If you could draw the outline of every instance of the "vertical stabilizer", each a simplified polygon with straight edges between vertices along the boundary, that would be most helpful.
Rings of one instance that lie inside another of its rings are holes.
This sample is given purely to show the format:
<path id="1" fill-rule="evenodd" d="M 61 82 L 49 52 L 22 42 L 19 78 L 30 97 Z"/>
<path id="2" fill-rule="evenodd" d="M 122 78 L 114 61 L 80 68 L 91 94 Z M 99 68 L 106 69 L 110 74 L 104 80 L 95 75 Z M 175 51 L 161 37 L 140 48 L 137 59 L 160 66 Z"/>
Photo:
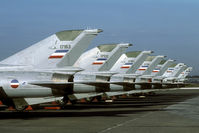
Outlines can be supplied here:
<path id="1" fill-rule="evenodd" d="M 147 69 L 143 72 L 143 75 L 150 75 L 155 68 L 163 59 L 164 58 L 166 57 L 164 56 L 158 55 L 160 56 L 155 56 L 155 57 L 151 62 Z"/>
<path id="2" fill-rule="evenodd" d="M 178 77 L 179 79 L 183 79 L 187 77 L 192 70 L 192 67 L 189 67 L 181 73 Z"/>
<path id="3" fill-rule="evenodd" d="M 9 57 L 1 62 L 2 64 L 19 65 L 37 66 L 37 68 L 46 68 L 46 67 L 50 68 L 68 66 L 72 66 L 77 59 L 80 55 L 88 46 L 90 42 L 101 30 L 95 29 L 93 30 L 67 30 L 59 32 L 58 32 L 43 40 Z"/>
<path id="4" fill-rule="evenodd" d="M 63 60 L 62 60 L 56 65 L 59 67 L 66 66 L 70 66 L 74 65 L 74 64 L 84 51 L 87 49 L 91 42 L 98 33 L 102 32 L 102 30 L 96 29 L 92 30 L 84 30 L 80 36 L 73 41 L 75 42 L 72 42 L 73 46 L 71 46 L 71 50 L 64 56 Z"/>
<path id="5" fill-rule="evenodd" d="M 176 65 L 176 67 L 175 67 L 173 72 L 171 76 L 172 77 L 177 77 L 185 70 L 187 66 L 183 63 L 178 63 L 180 64 Z"/>
<path id="6" fill-rule="evenodd" d="M 84 69 L 86 70 L 84 71 L 95 71 L 93 72 L 100 71 L 106 71 L 110 70 L 110 69 L 115 63 L 118 59 L 125 51 L 130 45 L 131 44 L 102 44 L 104 45 L 100 45 L 88 51 L 87 51 L 83 54 L 81 56 L 77 61 L 75 64 L 76 67 L 80 67 Z"/>
<path id="7" fill-rule="evenodd" d="M 125 69 L 129 69 L 132 64 L 133 64 L 133 60 L 129 59 L 126 54 L 122 54 L 120 57 L 113 66 L 110 70 L 111 71 L 117 72 L 124 73 L 128 70 Z"/>
<path id="8" fill-rule="evenodd" d="M 170 77 L 170 74 L 171 76 L 174 70 L 175 66 L 177 66 L 176 62 L 175 64 L 174 62 L 173 64 L 169 66 L 169 67 L 163 75 L 163 77 Z"/>
<path id="9" fill-rule="evenodd" d="M 120 73 L 127 74 L 134 73 L 144 61 L 146 59 L 148 55 L 152 53 L 152 51 L 130 51 L 132 52 L 128 52 L 122 55 L 117 61 L 111 69 L 111 71 L 115 71 Z"/>
<path id="10" fill-rule="evenodd" d="M 171 64 L 175 61 L 170 59 L 166 61 L 162 66 L 159 71 L 160 72 L 158 72 L 153 76 L 162 76 L 166 71 L 170 65 L 173 65 Z"/>
<path id="11" fill-rule="evenodd" d="M 107 71 L 111 69 L 116 62 L 120 57 L 126 50 L 129 46 L 132 46 L 132 44 L 131 44 L 125 43 L 127 44 L 117 44 L 117 46 L 111 53 L 109 57 L 108 59 L 107 57 L 107 59 L 103 65 L 99 68 L 99 71 Z"/>
<path id="12" fill-rule="evenodd" d="M 139 66 L 143 65 L 142 64 L 148 56 L 152 53 L 154 52 L 151 51 L 142 51 L 136 58 L 133 64 L 126 72 L 127 74 L 134 73 L 136 72 L 139 67 Z"/>

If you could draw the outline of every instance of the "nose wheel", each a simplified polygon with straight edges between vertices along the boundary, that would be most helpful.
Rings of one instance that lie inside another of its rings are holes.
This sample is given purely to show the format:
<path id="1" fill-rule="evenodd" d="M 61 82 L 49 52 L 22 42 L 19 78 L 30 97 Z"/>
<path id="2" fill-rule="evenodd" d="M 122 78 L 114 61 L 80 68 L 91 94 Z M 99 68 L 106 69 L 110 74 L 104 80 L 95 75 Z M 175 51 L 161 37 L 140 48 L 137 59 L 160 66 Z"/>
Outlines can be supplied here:
<path id="1" fill-rule="evenodd" d="M 20 105 L 15 105 L 15 109 L 20 112 L 23 112 L 27 107 L 28 106 Z"/>

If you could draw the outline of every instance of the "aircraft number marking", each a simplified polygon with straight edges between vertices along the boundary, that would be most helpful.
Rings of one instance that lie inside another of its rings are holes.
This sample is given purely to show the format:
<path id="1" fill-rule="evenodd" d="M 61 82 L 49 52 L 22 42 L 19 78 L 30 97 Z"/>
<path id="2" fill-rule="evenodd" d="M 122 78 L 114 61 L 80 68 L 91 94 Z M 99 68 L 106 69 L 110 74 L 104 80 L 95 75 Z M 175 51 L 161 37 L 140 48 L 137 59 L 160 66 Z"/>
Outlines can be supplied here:
<path id="1" fill-rule="evenodd" d="M 71 45 L 60 45 L 60 49 L 71 49 Z"/>
<path id="2" fill-rule="evenodd" d="M 99 57 L 104 58 L 108 58 L 108 55 L 102 55 Z"/>

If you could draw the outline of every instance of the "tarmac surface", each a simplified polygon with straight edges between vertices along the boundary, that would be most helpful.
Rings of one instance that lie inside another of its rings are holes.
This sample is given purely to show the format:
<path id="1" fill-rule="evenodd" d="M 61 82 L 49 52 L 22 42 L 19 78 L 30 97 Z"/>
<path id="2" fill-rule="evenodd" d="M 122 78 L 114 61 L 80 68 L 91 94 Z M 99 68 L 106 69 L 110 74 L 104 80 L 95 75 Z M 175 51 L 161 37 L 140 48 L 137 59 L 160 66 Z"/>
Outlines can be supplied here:
<path id="1" fill-rule="evenodd" d="M 71 133 L 199 133 L 199 89 L 182 89 L 180 90 L 161 92 L 155 94 L 157 95 L 151 95 L 144 97 L 133 96 L 125 98 L 120 98 L 111 103 L 107 103 L 103 102 L 99 103 L 78 103 L 73 106 L 66 106 L 65 109 L 59 110 L 36 110 L 25 112 L 6 111 L 2 109 L 0 112 L 0 133 L 21 133 L 26 132 L 30 133 L 41 132 L 54 133 L 58 132 Z"/>

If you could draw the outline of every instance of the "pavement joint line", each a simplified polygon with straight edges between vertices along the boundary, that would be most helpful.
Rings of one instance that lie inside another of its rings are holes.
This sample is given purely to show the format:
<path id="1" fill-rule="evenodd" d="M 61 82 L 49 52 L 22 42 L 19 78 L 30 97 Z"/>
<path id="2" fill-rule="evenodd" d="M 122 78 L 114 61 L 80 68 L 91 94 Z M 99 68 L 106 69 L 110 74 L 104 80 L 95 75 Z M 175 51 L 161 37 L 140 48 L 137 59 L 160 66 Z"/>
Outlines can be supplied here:
<path id="1" fill-rule="evenodd" d="M 148 113 L 137 118 L 136 118 L 129 120 L 126 121 L 122 123 L 119 123 L 114 126 L 110 127 L 96 133 L 104 133 L 116 128 L 124 126 L 124 125 L 137 120 L 141 118 L 143 118 L 153 113 L 154 112 L 150 112 Z"/>

